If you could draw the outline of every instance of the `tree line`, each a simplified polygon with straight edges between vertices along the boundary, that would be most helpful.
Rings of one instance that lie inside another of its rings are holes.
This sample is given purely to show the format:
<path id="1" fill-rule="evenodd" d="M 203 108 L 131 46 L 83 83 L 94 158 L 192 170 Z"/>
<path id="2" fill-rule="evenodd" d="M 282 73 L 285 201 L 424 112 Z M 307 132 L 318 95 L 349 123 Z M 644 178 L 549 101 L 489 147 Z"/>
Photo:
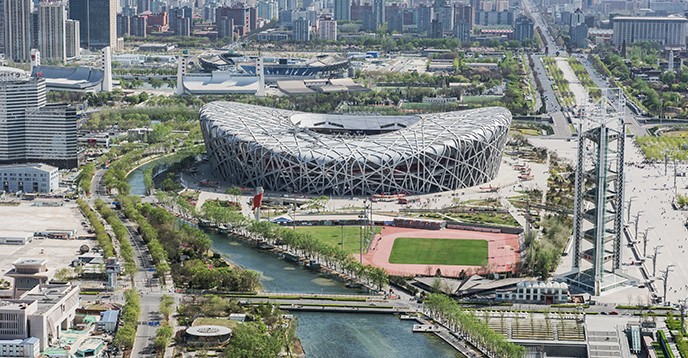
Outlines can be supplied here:
<path id="1" fill-rule="evenodd" d="M 456 301 L 445 295 L 439 294 L 430 294 L 424 302 L 426 312 L 429 316 L 443 324 L 455 332 L 458 332 L 469 337 L 472 343 L 487 350 L 497 357 L 506 358 L 521 358 L 525 356 L 526 348 L 507 341 L 506 337 L 492 330 L 486 323 L 481 321 L 473 314 L 464 311 Z"/>

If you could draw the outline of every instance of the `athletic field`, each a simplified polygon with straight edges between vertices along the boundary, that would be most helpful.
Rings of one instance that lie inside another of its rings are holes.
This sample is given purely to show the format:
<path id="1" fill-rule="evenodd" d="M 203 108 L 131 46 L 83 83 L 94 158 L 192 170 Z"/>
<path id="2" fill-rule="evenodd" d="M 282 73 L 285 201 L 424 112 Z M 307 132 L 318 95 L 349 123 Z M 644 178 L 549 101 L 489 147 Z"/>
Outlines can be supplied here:
<path id="1" fill-rule="evenodd" d="M 433 238 L 408 238 L 404 237 L 395 239 L 389 259 L 389 263 L 408 264 L 443 265 L 483 266 L 487 264 L 488 252 L 488 242 L 485 240 L 472 240 L 468 239 L 462 240 L 452 240 Z"/>
<path id="2" fill-rule="evenodd" d="M 420 275 L 433 275 L 440 269 L 442 276 L 451 277 L 456 277 L 462 274 L 479 274 L 515 272 L 520 256 L 518 235 L 453 229 L 431 230 L 414 229 L 389 226 L 385 226 L 375 238 L 368 251 L 363 257 L 364 263 L 384 268 L 391 275 L 409 276 Z"/>

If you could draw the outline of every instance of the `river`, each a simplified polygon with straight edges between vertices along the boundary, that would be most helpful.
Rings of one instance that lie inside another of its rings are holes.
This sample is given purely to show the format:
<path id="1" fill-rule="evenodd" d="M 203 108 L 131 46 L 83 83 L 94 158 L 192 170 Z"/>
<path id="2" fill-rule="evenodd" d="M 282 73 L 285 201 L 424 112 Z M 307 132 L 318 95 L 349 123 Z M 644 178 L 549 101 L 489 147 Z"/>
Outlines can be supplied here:
<path id="1" fill-rule="evenodd" d="M 424 357 L 456 357 L 458 352 L 433 335 L 412 332 L 413 323 L 409 321 L 402 321 L 392 315 L 380 314 L 364 314 L 299 312 L 297 333 L 308 357 L 384 358 L 389 357 L 419 358 Z M 361 291 L 348 289 L 340 282 L 329 279 L 280 259 L 273 255 L 248 246 L 245 242 L 213 232 L 208 232 L 212 242 L 212 249 L 237 265 L 260 272 L 263 290 L 273 292 L 304 293 L 355 294 Z M 153 162 L 133 171 L 128 178 L 132 195 L 144 195 L 143 170 Z"/>

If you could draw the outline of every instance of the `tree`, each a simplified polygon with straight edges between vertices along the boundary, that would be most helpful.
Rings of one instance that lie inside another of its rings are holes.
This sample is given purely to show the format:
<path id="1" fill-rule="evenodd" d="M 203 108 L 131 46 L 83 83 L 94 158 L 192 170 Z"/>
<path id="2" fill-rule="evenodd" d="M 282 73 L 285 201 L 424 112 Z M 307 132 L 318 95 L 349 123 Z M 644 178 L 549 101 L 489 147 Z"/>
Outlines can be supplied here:
<path id="1" fill-rule="evenodd" d="M 239 203 L 239 197 L 241 196 L 242 192 L 240 188 L 235 186 L 228 188 L 224 193 L 232 196 L 232 201 L 236 203 Z"/>
<path id="2" fill-rule="evenodd" d="M 268 333 L 265 324 L 258 322 L 250 322 L 237 326 L 229 343 L 223 355 L 228 358 L 272 358 L 276 357 L 285 345 L 284 335 L 279 332 Z"/>

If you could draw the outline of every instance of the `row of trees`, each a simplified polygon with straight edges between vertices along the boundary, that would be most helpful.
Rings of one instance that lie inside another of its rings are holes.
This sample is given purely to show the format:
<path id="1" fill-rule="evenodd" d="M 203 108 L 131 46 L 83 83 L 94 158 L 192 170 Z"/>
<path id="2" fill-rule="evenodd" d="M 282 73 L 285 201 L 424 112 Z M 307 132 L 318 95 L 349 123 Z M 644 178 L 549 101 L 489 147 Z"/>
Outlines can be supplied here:
<path id="1" fill-rule="evenodd" d="M 141 235 L 146 243 L 153 262 L 155 265 L 158 276 L 164 281 L 165 275 L 170 272 L 170 267 L 167 260 L 167 255 L 162 245 L 158 239 L 158 232 L 139 211 L 132 197 L 120 195 L 117 199 L 121 202 L 122 209 L 128 219 L 138 224 L 138 231 Z"/>
<path id="2" fill-rule="evenodd" d="M 140 311 L 140 296 L 134 289 L 130 289 L 124 292 L 125 298 L 125 305 L 122 310 L 120 321 L 123 323 L 117 330 L 113 343 L 116 346 L 124 350 L 128 350 L 132 349 L 134 344 Z"/>
<path id="3" fill-rule="evenodd" d="M 120 252 L 119 252 L 125 263 L 125 272 L 133 278 L 136 271 L 135 253 L 131 245 L 129 232 L 123 223 L 114 211 L 101 199 L 96 199 L 95 204 L 96 208 L 101 215 L 110 225 L 119 243 Z"/>
<path id="4" fill-rule="evenodd" d="M 90 194 L 91 186 L 91 182 L 93 177 L 95 173 L 95 165 L 92 163 L 88 163 L 82 167 L 81 171 L 78 176 L 77 179 L 80 192 Z"/>
<path id="5" fill-rule="evenodd" d="M 591 98 L 595 99 L 601 97 L 601 92 L 597 86 L 593 81 L 585 67 L 580 63 L 578 59 L 574 57 L 570 57 L 567 61 L 579 80 L 581 84 L 588 92 Z"/>
<path id="6" fill-rule="evenodd" d="M 384 269 L 368 265 L 363 265 L 342 248 L 325 243 L 304 232 L 297 231 L 289 227 L 283 227 L 267 221 L 247 221 L 235 206 L 222 205 L 219 201 L 205 201 L 200 212 L 200 216 L 216 224 L 227 224 L 236 228 L 243 228 L 254 235 L 265 239 L 272 244 L 281 246 L 287 250 L 303 256 L 307 259 L 314 259 L 339 272 L 343 272 L 354 279 L 364 280 L 371 284 L 375 284 L 380 290 L 388 281 L 388 277 Z"/>
<path id="7" fill-rule="evenodd" d="M 174 331 L 170 325 L 169 320 L 172 314 L 174 305 L 174 300 L 171 296 L 163 295 L 160 301 L 159 311 L 163 316 L 165 320 L 161 326 L 157 329 L 155 338 L 154 339 L 154 345 L 159 355 L 164 355 L 165 350 L 169 344 L 174 334 Z"/>
<path id="8" fill-rule="evenodd" d="M 96 236 L 96 239 L 103 252 L 104 257 L 109 257 L 114 256 L 115 253 L 111 238 L 109 236 L 106 231 L 104 226 L 101 222 L 97 215 L 82 198 L 77 199 L 77 203 L 84 216 L 88 219 L 93 229 Z"/>
<path id="9" fill-rule="evenodd" d="M 175 271 L 179 281 L 188 285 L 187 287 L 194 289 L 213 289 L 234 292 L 254 292 L 260 287 L 260 273 L 250 270 L 240 270 L 227 266 L 219 266 L 220 262 L 216 261 L 210 264 L 200 259 L 192 259 L 184 261 L 180 268 Z"/>
<path id="10" fill-rule="evenodd" d="M 447 326 L 454 331 L 470 337 L 472 343 L 489 351 L 496 357 L 507 358 L 521 358 L 525 356 L 526 348 L 510 342 L 504 336 L 494 331 L 485 323 L 480 320 L 474 315 L 463 310 L 457 302 L 445 295 L 439 294 L 430 294 L 424 302 L 426 312 L 429 316 Z"/>
<path id="11" fill-rule="evenodd" d="M 262 221 L 251 221 L 247 228 L 250 232 L 263 238 L 275 245 L 280 245 L 287 249 L 305 257 L 307 259 L 314 259 L 337 271 L 342 272 L 356 280 L 365 281 L 369 284 L 374 284 L 380 291 L 388 282 L 388 276 L 384 269 L 368 265 L 364 265 L 340 247 L 330 245 L 319 240 L 306 233 L 297 231 L 288 227 L 282 227 L 273 223 Z"/>
<path id="12" fill-rule="evenodd" d="M 84 124 L 84 129 L 95 130 L 103 130 L 112 127 L 116 127 L 121 130 L 143 127 L 150 125 L 152 121 L 161 122 L 167 122 L 171 121 L 178 122 L 193 122 L 197 125 L 196 121 L 198 118 L 198 107 L 188 107 L 177 104 L 177 105 L 162 107 L 142 107 L 118 109 L 110 109 L 97 112 L 92 115 L 88 122 Z"/>
<path id="13" fill-rule="evenodd" d="M 140 228 L 145 237 L 152 235 L 148 231 L 155 230 L 161 248 L 166 254 L 167 260 L 171 265 L 173 276 L 178 285 L 196 289 L 216 289 L 230 291 L 237 291 L 254 292 L 259 286 L 259 274 L 250 270 L 240 270 L 227 266 L 220 260 L 207 260 L 207 253 L 212 243 L 205 232 L 188 224 L 179 222 L 179 219 L 162 208 L 140 203 L 135 206 L 146 223 Z"/>

